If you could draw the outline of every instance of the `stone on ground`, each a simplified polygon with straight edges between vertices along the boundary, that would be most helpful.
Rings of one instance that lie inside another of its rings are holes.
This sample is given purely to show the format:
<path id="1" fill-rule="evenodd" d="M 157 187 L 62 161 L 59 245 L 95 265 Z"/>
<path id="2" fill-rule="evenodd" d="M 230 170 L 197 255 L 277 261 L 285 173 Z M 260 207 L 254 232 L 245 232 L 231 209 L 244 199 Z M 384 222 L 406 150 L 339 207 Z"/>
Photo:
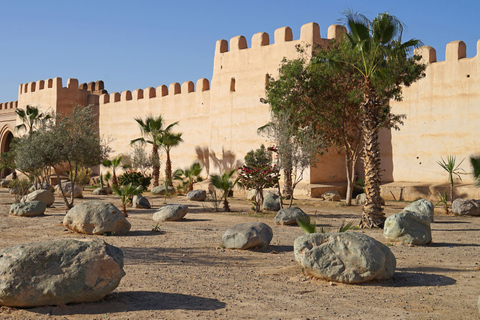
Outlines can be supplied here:
<path id="1" fill-rule="evenodd" d="M 366 193 L 360 193 L 362 194 L 358 194 L 355 199 L 355 204 L 358 205 L 364 205 L 366 202 Z M 385 200 L 381 197 L 380 196 L 381 204 L 381 205 L 385 205 Z"/>
<path id="2" fill-rule="evenodd" d="M 93 195 L 105 195 L 112 194 L 112 192 L 111 188 L 105 187 L 101 187 L 94 189 L 92 192 Z"/>
<path id="3" fill-rule="evenodd" d="M 188 192 L 186 196 L 186 199 L 193 201 L 202 201 L 206 200 L 207 196 L 206 191 L 204 190 L 195 190 Z"/>
<path id="4" fill-rule="evenodd" d="M 95 200 L 89 200 L 76 205 L 65 215 L 63 222 L 65 227 L 73 231 L 81 233 L 103 235 L 101 234 L 120 235 L 127 234 L 131 227 L 131 224 L 127 221 L 122 212 L 111 203 Z"/>
<path id="5" fill-rule="evenodd" d="M 359 283 L 374 280 L 383 280 L 391 278 L 394 273 L 396 265 L 396 260 L 392 252 L 388 247 L 374 239 L 364 234 L 349 232 L 343 233 L 315 233 L 302 236 L 296 239 L 294 243 L 294 252 L 296 261 L 300 263 L 306 270 L 314 276 L 329 281 L 348 283 Z"/>
<path id="6" fill-rule="evenodd" d="M 323 194 L 322 194 L 321 198 L 326 201 L 341 201 L 341 197 L 340 194 L 336 191 L 328 191 Z"/>
<path id="7" fill-rule="evenodd" d="M 384 227 L 384 236 L 387 241 L 397 242 L 401 242 L 408 245 L 424 245 L 428 244 L 432 241 L 431 228 L 430 224 L 433 222 L 433 205 L 429 200 L 421 199 L 410 204 L 401 212 L 390 216 L 386 219 Z"/>
<path id="8" fill-rule="evenodd" d="M 480 216 L 480 202 L 479 200 L 471 199 L 462 199 L 458 198 L 460 199 L 455 199 L 452 204 L 452 212 L 456 215 L 463 215 Z"/>
<path id="9" fill-rule="evenodd" d="M 54 186 L 53 186 L 48 183 L 42 183 L 44 184 L 37 183 L 36 186 L 34 186 L 32 185 L 29 190 L 29 192 L 32 192 L 36 190 L 41 190 L 41 189 L 50 191 L 50 192 L 54 193 L 55 191 L 55 190 Z"/>
<path id="10" fill-rule="evenodd" d="M 21 201 L 23 202 L 34 201 L 42 201 L 47 205 L 45 206 L 49 207 L 53 204 L 55 200 L 55 196 L 54 195 L 51 191 L 44 189 L 40 189 L 32 192 L 23 197 Z"/>
<path id="11" fill-rule="evenodd" d="M 72 191 L 72 184 L 69 180 L 68 182 L 62 182 L 62 185 L 63 191 L 67 197 L 71 197 Z M 74 198 L 83 198 L 83 193 L 82 188 L 80 188 L 76 183 L 74 189 L 73 195 L 74 193 Z M 62 196 L 62 195 L 59 184 L 55 188 L 56 192 L 58 196 Z"/>
<path id="12" fill-rule="evenodd" d="M 184 217 L 188 212 L 188 206 L 177 204 L 168 204 L 163 206 L 156 212 L 155 212 L 153 216 L 153 220 L 160 222 L 165 221 L 175 221 L 182 220 Z"/>
<path id="13" fill-rule="evenodd" d="M 13 203 L 10 208 L 10 215 L 17 216 L 31 217 L 40 216 L 44 215 L 47 206 L 46 205 L 43 201 L 30 201 L 26 202 L 18 203 Z"/>
<path id="14" fill-rule="evenodd" d="M 159 186 L 155 186 L 157 187 L 152 188 L 151 193 L 154 195 L 165 195 L 165 186 L 161 185 Z M 172 186 L 168 186 L 168 193 L 169 195 L 174 194 L 175 190 Z"/>
<path id="15" fill-rule="evenodd" d="M 258 222 L 252 222 L 250 223 L 244 223 L 235 225 L 227 230 L 222 237 L 223 243 L 226 248 L 235 249 L 247 249 L 257 247 L 264 247 L 268 246 L 273 237 L 273 232 L 271 228 L 264 223 Z"/>
<path id="16" fill-rule="evenodd" d="M 288 208 L 284 208 L 279 211 L 274 219 L 275 224 L 280 225 L 297 225 L 297 219 L 299 219 L 303 220 L 307 222 L 310 222 L 310 217 L 299 208 L 297 207 L 286 207 Z"/>
<path id="17" fill-rule="evenodd" d="M 144 197 L 140 195 L 135 195 L 132 200 L 132 207 L 134 208 L 151 209 L 151 205 L 147 198 Z"/>
<path id="18" fill-rule="evenodd" d="M 272 193 L 267 193 L 264 198 L 263 205 L 264 206 L 262 206 L 264 210 L 272 211 L 276 211 L 280 210 L 281 205 L 280 200 L 281 200 L 278 194 L 271 192 Z"/>
<path id="19" fill-rule="evenodd" d="M 60 240 L 40 242 L 13 246 L 0 249 L 0 305 L 12 307 L 32 307 L 48 305 L 64 305 L 68 303 L 83 303 L 99 301 L 116 288 L 125 274 L 123 267 L 123 254 L 121 250 L 98 239 L 77 240 L 73 239 L 64 239 Z"/>

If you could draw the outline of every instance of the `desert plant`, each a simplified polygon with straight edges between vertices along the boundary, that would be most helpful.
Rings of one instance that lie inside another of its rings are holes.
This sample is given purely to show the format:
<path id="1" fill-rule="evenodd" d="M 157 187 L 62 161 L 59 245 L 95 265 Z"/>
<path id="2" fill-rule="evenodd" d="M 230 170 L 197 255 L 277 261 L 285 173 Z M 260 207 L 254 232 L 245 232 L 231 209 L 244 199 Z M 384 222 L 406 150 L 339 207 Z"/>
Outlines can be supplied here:
<path id="1" fill-rule="evenodd" d="M 14 179 L 16 180 L 12 180 L 8 185 L 8 189 L 9 187 L 11 189 L 15 199 L 14 201 L 17 203 L 22 199 L 22 197 L 29 193 L 29 188 L 30 188 L 32 184 L 30 180 L 24 179 Z"/>
<path id="2" fill-rule="evenodd" d="M 89 184 L 92 172 L 92 168 L 80 167 L 78 169 L 74 169 L 73 171 L 68 174 L 70 180 L 74 179 L 74 176 L 76 176 L 75 181 L 76 184 L 83 188 L 84 186 Z"/>
<path id="3" fill-rule="evenodd" d="M 152 177 L 148 176 L 146 176 L 140 172 L 134 172 L 128 171 L 124 173 L 118 178 L 119 185 L 126 185 L 131 184 L 135 186 L 140 186 L 144 189 L 142 190 L 147 190 L 150 185 Z"/>
<path id="4" fill-rule="evenodd" d="M 107 185 L 107 188 L 110 188 L 110 184 L 109 182 L 111 178 L 111 172 L 107 172 L 104 176 L 104 179 Z"/>
<path id="5" fill-rule="evenodd" d="M 141 195 L 143 191 L 143 187 L 134 185 L 131 183 L 127 184 L 129 185 L 124 185 L 120 187 L 116 185 L 112 185 L 112 189 L 115 194 L 121 197 L 122 203 L 122 211 L 125 217 L 128 217 L 127 210 L 126 208 L 129 203 L 132 203 L 132 200 L 135 195 Z"/>
<path id="6" fill-rule="evenodd" d="M 314 219 L 313 222 L 312 222 L 301 219 L 297 219 L 297 224 L 303 229 L 306 234 L 317 233 L 316 222 Z M 335 232 L 341 233 L 342 232 L 346 232 L 350 230 L 355 230 L 359 228 L 355 225 L 355 220 L 352 220 L 346 223 L 343 220 L 342 223 L 337 229 Z M 325 228 L 322 226 L 318 232 L 319 233 L 329 233 L 331 232 L 329 228 Z"/>
<path id="7" fill-rule="evenodd" d="M 450 199 L 452 203 L 454 200 L 454 176 L 455 176 L 461 180 L 462 180 L 460 175 L 464 170 L 460 167 L 463 162 L 466 159 L 462 159 L 457 165 L 456 160 L 456 156 L 449 155 L 445 161 L 442 157 L 437 163 L 448 173 L 448 177 L 450 185 Z"/>
<path id="8" fill-rule="evenodd" d="M 434 205 L 436 206 L 440 204 L 442 204 L 443 207 L 445 211 L 445 214 L 449 215 L 448 198 L 447 193 L 445 190 L 444 193 L 438 192 L 439 196 L 439 201 Z"/>
<path id="9" fill-rule="evenodd" d="M 114 185 L 118 186 L 118 180 L 116 174 L 117 168 L 121 167 L 125 169 L 127 166 L 121 164 L 123 159 L 123 156 L 119 156 L 112 159 L 106 159 L 102 161 L 102 165 L 105 167 L 110 168 L 112 171 L 112 185 Z"/>
<path id="10" fill-rule="evenodd" d="M 203 178 L 200 175 L 203 169 L 200 163 L 195 162 L 188 168 L 183 169 L 178 169 L 174 172 L 173 179 L 182 181 L 180 187 L 183 192 L 187 192 L 192 191 L 195 183 L 202 182 Z"/>
<path id="11" fill-rule="evenodd" d="M 228 201 L 228 197 L 230 193 L 239 180 L 239 177 L 232 182 L 232 177 L 236 171 L 235 169 L 221 175 L 213 174 L 211 176 L 211 182 L 214 187 L 222 191 L 223 193 L 220 199 L 223 200 L 223 207 L 226 212 L 231 212 L 230 207 Z"/>

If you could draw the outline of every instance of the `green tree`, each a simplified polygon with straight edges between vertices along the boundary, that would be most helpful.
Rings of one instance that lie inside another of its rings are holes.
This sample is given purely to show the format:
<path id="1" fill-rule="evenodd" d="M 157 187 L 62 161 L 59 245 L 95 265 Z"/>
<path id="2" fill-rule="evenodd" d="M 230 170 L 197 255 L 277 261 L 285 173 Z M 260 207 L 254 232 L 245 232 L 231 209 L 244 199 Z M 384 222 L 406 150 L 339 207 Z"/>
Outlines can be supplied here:
<path id="1" fill-rule="evenodd" d="M 174 126 L 178 125 L 178 122 L 174 122 L 166 127 L 163 131 L 158 140 L 159 145 L 165 150 L 166 154 L 165 176 L 168 181 L 172 186 L 172 165 L 170 157 L 170 153 L 171 149 L 179 145 L 183 141 L 182 137 L 182 133 L 174 133 L 170 131 Z"/>
<path id="2" fill-rule="evenodd" d="M 232 178 L 236 171 L 235 169 L 221 175 L 215 174 L 211 174 L 211 182 L 213 186 L 223 192 L 221 198 L 223 201 L 223 207 L 226 212 L 231 212 L 228 200 L 228 197 L 231 191 L 238 182 L 238 178 L 232 182 Z"/>
<path id="3" fill-rule="evenodd" d="M 134 196 L 137 195 L 141 195 L 143 191 L 143 189 L 141 186 L 130 183 L 129 184 L 120 186 L 120 187 L 117 185 L 113 185 L 112 188 L 113 192 L 117 195 L 121 197 L 122 203 L 122 211 L 125 217 L 128 217 L 127 210 L 127 205 L 132 202 Z"/>
<path id="4" fill-rule="evenodd" d="M 153 177 L 153 187 L 157 186 L 159 185 L 159 181 L 160 161 L 158 149 L 159 145 L 159 141 L 163 133 L 163 129 L 164 121 L 161 115 L 157 117 L 149 116 L 144 119 L 139 118 L 135 118 L 135 120 L 139 125 L 142 137 L 132 140 L 131 143 L 132 144 L 139 141 L 145 143 L 152 144 L 152 155 Z"/>
<path id="5" fill-rule="evenodd" d="M 25 130 L 27 134 L 31 134 L 34 130 L 34 127 L 40 124 L 46 120 L 52 119 L 52 115 L 49 113 L 44 113 L 40 112 L 39 108 L 34 106 L 26 105 L 25 109 L 17 108 L 15 112 L 22 122 L 22 124 L 16 126 L 15 128 L 18 132 L 23 129 Z"/>
<path id="6" fill-rule="evenodd" d="M 102 161 L 102 165 L 107 168 L 110 168 L 112 171 L 112 185 L 118 186 L 118 182 L 116 174 L 117 169 L 120 167 L 125 168 L 129 167 L 124 165 L 122 167 L 122 162 L 123 156 L 119 156 L 112 159 L 106 159 Z"/>
<path id="7" fill-rule="evenodd" d="M 177 169 L 174 173 L 174 180 L 182 180 L 182 187 L 184 192 L 188 192 L 193 190 L 194 184 L 203 181 L 203 179 L 200 175 L 203 169 L 203 168 L 199 162 L 194 162 L 190 167 L 183 169 Z"/>
<path id="8" fill-rule="evenodd" d="M 363 79 L 362 90 L 363 98 L 360 107 L 362 114 L 361 129 L 364 143 L 363 156 L 365 179 L 366 202 L 364 207 L 360 226 L 366 228 L 383 226 L 385 218 L 381 205 L 380 188 L 381 177 L 380 170 L 380 151 L 378 139 L 378 134 L 383 122 L 384 109 L 388 107 L 388 99 L 401 100 L 402 86 L 408 86 L 424 75 L 425 65 L 419 63 L 421 57 L 413 54 L 413 49 L 422 43 L 418 40 L 413 38 L 403 43 L 403 25 L 396 17 L 386 13 L 379 14 L 372 20 L 358 13 L 346 12 L 345 17 L 348 31 L 347 35 L 355 60 L 339 61 L 354 68 Z"/>

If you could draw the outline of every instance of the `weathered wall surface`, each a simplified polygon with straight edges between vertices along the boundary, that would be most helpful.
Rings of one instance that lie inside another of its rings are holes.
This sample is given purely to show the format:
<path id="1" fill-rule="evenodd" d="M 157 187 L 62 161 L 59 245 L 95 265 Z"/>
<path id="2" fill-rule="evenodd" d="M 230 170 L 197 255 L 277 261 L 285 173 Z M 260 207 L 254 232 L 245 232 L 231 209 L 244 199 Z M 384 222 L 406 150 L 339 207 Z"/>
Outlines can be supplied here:
<path id="1" fill-rule="evenodd" d="M 392 109 L 394 113 L 405 114 L 407 118 L 400 131 L 391 131 L 391 145 L 393 157 L 391 155 L 392 173 L 393 181 L 403 181 L 424 183 L 441 182 L 447 182 L 447 174 L 437 163 L 442 157 L 446 159 L 447 155 L 455 155 L 458 163 L 465 158 L 461 167 L 466 171 L 461 180 L 465 182 L 473 181 L 472 171 L 469 160 L 470 156 L 480 153 L 480 128 L 477 122 L 480 117 L 480 58 L 478 54 L 472 58 L 466 58 L 466 44 L 461 41 L 455 41 L 448 44 L 446 48 L 446 61 L 437 62 L 435 49 L 428 47 L 422 47 L 421 52 L 423 58 L 429 65 L 426 71 L 426 77 L 409 87 L 404 89 L 404 102 L 392 102 Z M 388 154 L 382 154 L 386 159 Z"/>

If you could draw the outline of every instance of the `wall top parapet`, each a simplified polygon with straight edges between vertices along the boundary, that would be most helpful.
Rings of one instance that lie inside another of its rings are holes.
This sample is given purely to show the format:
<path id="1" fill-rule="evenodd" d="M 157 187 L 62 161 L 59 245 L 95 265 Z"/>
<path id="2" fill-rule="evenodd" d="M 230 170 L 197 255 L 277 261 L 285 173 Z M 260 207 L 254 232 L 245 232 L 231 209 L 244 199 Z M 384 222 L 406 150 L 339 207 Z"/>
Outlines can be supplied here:
<path id="1" fill-rule="evenodd" d="M 74 90 L 85 90 L 90 91 L 93 93 L 104 93 L 104 86 L 103 81 L 91 82 L 88 84 L 83 84 L 79 85 L 78 79 L 74 78 L 69 78 L 67 81 L 67 86 L 63 88 L 63 82 L 61 77 L 56 77 L 52 79 L 43 80 L 39 80 L 35 82 L 24 83 L 19 85 L 19 95 L 27 93 L 31 93 L 43 90 L 57 90 L 61 89 Z"/>
<path id="2" fill-rule="evenodd" d="M 466 44 L 462 41 L 459 40 L 450 42 L 446 45 L 445 54 L 445 61 L 437 61 L 436 49 L 430 46 L 423 46 L 419 48 L 415 49 L 415 53 L 421 55 L 423 63 L 432 64 L 441 62 L 450 63 L 456 63 L 463 59 L 467 58 L 467 49 Z M 479 59 L 480 47 L 480 39 L 477 42 L 477 52 L 475 56 L 468 59 Z"/>

